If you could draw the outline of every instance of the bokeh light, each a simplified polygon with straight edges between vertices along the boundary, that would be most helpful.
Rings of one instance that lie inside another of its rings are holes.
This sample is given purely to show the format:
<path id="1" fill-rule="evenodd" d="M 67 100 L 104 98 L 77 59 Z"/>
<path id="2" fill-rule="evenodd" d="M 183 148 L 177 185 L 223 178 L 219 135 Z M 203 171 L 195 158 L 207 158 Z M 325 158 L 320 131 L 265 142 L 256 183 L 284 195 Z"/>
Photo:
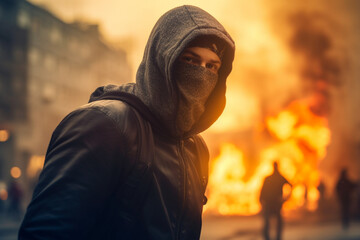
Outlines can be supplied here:
<path id="1" fill-rule="evenodd" d="M 13 178 L 16 179 L 20 178 L 22 174 L 22 172 L 20 168 L 16 166 L 15 166 L 11 168 L 10 173 Z"/>
<path id="2" fill-rule="evenodd" d="M 9 135 L 10 135 L 8 131 L 6 130 L 0 130 L 0 142 L 5 142 L 9 139 Z"/>

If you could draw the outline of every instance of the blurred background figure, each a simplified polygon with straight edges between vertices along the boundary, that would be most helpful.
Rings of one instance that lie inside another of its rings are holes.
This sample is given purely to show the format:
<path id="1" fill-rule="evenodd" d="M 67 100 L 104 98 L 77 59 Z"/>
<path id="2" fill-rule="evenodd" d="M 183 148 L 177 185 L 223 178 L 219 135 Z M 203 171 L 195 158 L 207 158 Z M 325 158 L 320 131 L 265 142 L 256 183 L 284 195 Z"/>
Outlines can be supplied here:
<path id="1" fill-rule="evenodd" d="M 341 217 L 342 225 L 343 229 L 348 229 L 350 221 L 350 212 L 351 206 L 354 190 L 355 190 L 357 185 L 348 178 L 346 169 L 343 169 L 337 182 L 336 187 L 336 191 L 340 205 Z"/>
<path id="2" fill-rule="evenodd" d="M 8 215 L 14 219 L 19 220 L 20 220 L 22 216 L 21 203 L 23 195 L 23 192 L 20 186 L 16 181 L 13 181 L 9 184 L 8 195 L 9 204 L 8 209 Z"/>
<path id="3" fill-rule="evenodd" d="M 291 194 L 288 194 L 284 199 L 283 192 L 283 185 L 288 184 L 291 188 L 292 186 L 280 173 L 278 169 L 278 163 L 274 161 L 273 168 L 273 173 L 269 176 L 265 178 L 261 191 L 260 196 L 260 201 L 262 205 L 262 208 L 264 220 L 264 239 L 268 240 L 270 237 L 269 230 L 270 220 L 273 216 L 276 220 L 276 239 L 280 240 L 282 235 L 283 221 L 281 214 L 281 209 L 283 204 Z"/>
<path id="4" fill-rule="evenodd" d="M 326 209 L 326 201 L 325 196 L 326 190 L 326 186 L 322 180 L 320 180 L 320 182 L 317 188 L 319 193 L 318 206 L 318 207 L 317 211 L 321 213 L 323 213 Z"/>

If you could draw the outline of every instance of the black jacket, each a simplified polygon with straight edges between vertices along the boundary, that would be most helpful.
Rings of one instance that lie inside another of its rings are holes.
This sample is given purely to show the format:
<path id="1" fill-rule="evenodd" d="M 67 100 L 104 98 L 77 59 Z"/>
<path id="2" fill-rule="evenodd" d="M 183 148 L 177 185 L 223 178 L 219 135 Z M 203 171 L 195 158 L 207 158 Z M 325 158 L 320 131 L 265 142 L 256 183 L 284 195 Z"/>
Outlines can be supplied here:
<path id="1" fill-rule="evenodd" d="M 54 132 L 47 152 L 45 166 L 21 227 L 19 237 L 21 239 L 198 239 L 200 234 L 202 208 L 206 183 L 202 176 L 198 152 L 204 153 L 201 159 L 203 168 L 207 168 L 207 157 L 205 145 L 199 146 L 201 151 L 196 151 L 195 137 L 182 140 L 168 139 L 156 133 L 152 134 L 147 120 L 138 115 L 138 111 L 128 104 L 118 100 L 99 100 L 84 106 L 68 115 L 59 125 Z M 126 201 L 131 200 L 140 201 L 136 213 L 134 225 L 124 225 L 124 216 L 122 198 Z M 129 175 L 133 175 L 137 171 L 140 189 L 130 189 L 124 185 Z M 133 169 L 135 165 L 144 162 L 151 162 L 150 169 Z M 147 132 L 153 135 L 154 146 L 147 145 L 148 136 L 141 136 Z M 128 227 L 135 227 L 131 238 L 124 238 Z M 127 195 L 143 193 L 146 199 L 139 199 Z M 138 147 L 142 140 L 146 140 L 140 154 Z M 145 190 L 141 184 L 148 181 L 152 181 Z M 148 156 L 149 160 L 139 160 L 140 155 Z M 151 154 L 156 156 L 153 160 Z"/>

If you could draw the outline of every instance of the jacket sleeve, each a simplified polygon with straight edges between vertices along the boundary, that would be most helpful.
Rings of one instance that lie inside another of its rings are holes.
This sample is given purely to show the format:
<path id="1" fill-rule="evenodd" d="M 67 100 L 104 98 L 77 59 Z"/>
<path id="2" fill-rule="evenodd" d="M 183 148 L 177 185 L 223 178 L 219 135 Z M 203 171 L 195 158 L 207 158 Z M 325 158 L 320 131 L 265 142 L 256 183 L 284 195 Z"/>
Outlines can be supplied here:
<path id="1" fill-rule="evenodd" d="M 86 235 L 94 226 L 106 203 L 113 193 L 119 181 L 119 177 L 124 169 L 123 163 L 125 144 L 122 138 L 122 133 L 113 120 L 100 110 L 87 108 L 73 112 L 62 121 L 54 132 L 47 151 L 44 167 L 23 221 L 19 233 L 19 239 L 86 239 Z"/>

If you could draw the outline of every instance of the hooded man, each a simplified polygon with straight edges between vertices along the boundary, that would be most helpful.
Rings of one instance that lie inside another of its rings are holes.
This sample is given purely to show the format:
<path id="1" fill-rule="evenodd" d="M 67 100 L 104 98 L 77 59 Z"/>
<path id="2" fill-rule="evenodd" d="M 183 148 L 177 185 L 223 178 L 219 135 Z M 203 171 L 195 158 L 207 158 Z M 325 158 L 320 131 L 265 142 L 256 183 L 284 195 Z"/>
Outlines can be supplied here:
<path id="1" fill-rule="evenodd" d="M 154 26 L 145 49 L 144 56 L 136 75 L 136 82 L 120 86 L 111 85 L 99 88 L 90 96 L 90 102 L 69 114 L 55 130 L 49 145 L 43 170 L 19 232 L 19 239 L 200 239 L 202 207 L 206 202 L 205 191 L 207 180 L 208 151 L 206 145 L 198 134 L 208 128 L 221 114 L 225 105 L 226 78 L 231 71 L 234 54 L 234 42 L 219 22 L 202 9 L 192 6 L 183 6 L 171 10 L 163 15 Z"/>

